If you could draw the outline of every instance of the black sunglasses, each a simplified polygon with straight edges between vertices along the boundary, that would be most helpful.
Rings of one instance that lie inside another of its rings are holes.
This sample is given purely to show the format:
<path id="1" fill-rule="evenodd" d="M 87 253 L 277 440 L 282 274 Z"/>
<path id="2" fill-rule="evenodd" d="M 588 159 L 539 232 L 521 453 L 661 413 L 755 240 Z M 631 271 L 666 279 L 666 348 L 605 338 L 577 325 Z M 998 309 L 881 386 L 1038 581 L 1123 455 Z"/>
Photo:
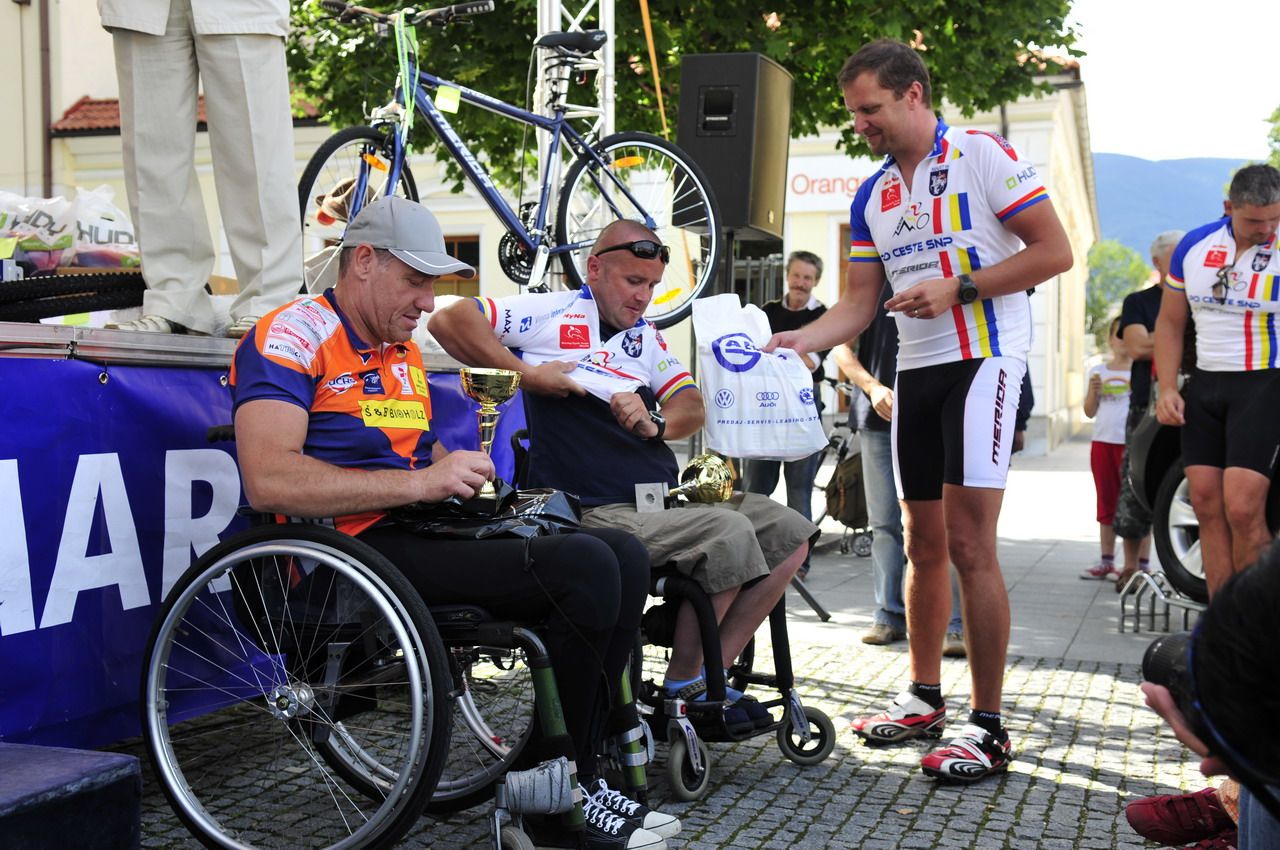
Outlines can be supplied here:
<path id="1" fill-rule="evenodd" d="M 1229 289 L 1229 277 L 1234 267 L 1234 263 L 1230 265 L 1219 267 L 1216 273 L 1216 280 L 1211 289 L 1212 298 L 1219 304 L 1223 306 L 1226 302 Z"/>
<path id="2" fill-rule="evenodd" d="M 596 257 L 613 251 L 626 250 L 639 259 L 649 260 L 659 258 L 664 265 L 669 264 L 670 254 L 670 247 L 651 240 L 640 240 L 620 244 L 603 249 L 595 253 Z"/>

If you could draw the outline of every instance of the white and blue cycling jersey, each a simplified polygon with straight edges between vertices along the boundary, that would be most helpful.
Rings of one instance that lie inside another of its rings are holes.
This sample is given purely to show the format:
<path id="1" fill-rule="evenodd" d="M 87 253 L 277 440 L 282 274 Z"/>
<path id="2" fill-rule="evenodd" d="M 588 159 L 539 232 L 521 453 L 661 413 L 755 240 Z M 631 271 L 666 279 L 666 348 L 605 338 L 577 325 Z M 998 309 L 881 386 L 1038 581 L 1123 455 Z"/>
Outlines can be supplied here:
<path id="1" fill-rule="evenodd" d="M 1003 225 L 1023 210 L 1049 198 L 1033 164 L 1022 161 L 1009 143 L 996 134 L 952 128 L 939 120 L 933 150 L 917 167 L 909 191 L 895 159 L 889 156 L 878 172 L 860 186 L 851 207 L 850 263 L 879 262 L 895 293 L 925 280 L 970 273 L 1002 261 L 1022 249 L 1022 242 Z M 1007 356 L 1025 359 L 1031 340 L 1031 318 L 1027 294 L 1019 292 L 955 306 L 949 312 L 929 320 L 897 315 L 900 344 L 897 367 L 902 371 L 967 359 Z"/>
<path id="2" fill-rule="evenodd" d="M 1277 368 L 1280 357 L 1277 342 L 1277 313 L 1280 309 L 1280 255 L 1275 234 L 1267 243 L 1253 246 L 1237 255 L 1235 237 L 1228 216 L 1188 232 L 1174 250 L 1165 284 L 1167 288 L 1185 293 L 1195 322 L 1197 368 L 1207 371 L 1234 372 Z"/>

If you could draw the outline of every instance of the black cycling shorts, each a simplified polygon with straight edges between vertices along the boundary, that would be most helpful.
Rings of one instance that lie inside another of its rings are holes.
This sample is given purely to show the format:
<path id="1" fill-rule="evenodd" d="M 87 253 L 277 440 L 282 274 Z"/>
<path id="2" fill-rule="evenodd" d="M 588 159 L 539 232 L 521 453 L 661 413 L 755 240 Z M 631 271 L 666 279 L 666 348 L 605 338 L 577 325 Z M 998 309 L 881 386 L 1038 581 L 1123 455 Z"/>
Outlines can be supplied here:
<path id="1" fill-rule="evenodd" d="M 1005 487 L 1022 379 L 1027 367 L 1024 361 L 1009 356 L 960 361 L 898 372 L 896 381 L 892 422 L 894 471 L 899 494 L 906 500 L 936 500 L 942 497 L 943 484 L 999 489 Z"/>
<path id="2" fill-rule="evenodd" d="M 1220 468 L 1238 467 L 1256 471 L 1268 477 L 1273 476 L 1280 450 L 1280 369 L 1233 372 L 1211 372 L 1197 369 L 1184 389 L 1185 421 L 1181 436 L 1184 465 L 1203 465 Z"/>

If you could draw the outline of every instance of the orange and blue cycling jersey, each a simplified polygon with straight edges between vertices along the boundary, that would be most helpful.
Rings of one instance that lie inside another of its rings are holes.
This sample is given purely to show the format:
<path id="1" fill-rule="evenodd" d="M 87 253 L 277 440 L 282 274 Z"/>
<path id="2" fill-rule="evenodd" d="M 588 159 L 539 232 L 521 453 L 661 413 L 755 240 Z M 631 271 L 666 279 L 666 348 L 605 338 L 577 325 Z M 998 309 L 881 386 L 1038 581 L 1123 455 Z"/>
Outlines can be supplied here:
<path id="1" fill-rule="evenodd" d="M 340 467 L 368 469 L 417 469 L 429 466 L 435 437 L 431 429 L 432 412 L 427 377 L 416 344 L 369 345 L 357 335 L 345 317 L 332 290 L 327 290 L 321 297 L 303 297 L 267 315 L 240 342 L 234 356 L 230 378 L 235 409 L 249 401 L 267 399 L 287 402 L 308 410 L 309 420 L 303 454 Z M 383 519 L 383 511 L 335 517 L 336 528 L 354 536 Z"/>
<path id="2" fill-rule="evenodd" d="M 998 263 L 1021 250 L 1022 242 L 1004 226 L 1012 217 L 1049 197 L 1033 165 L 1019 159 L 1013 147 L 997 134 L 951 128 L 939 120 L 932 152 L 917 165 L 909 190 L 895 158 L 889 156 L 877 173 L 861 185 L 851 206 L 850 263 L 880 263 L 895 293 L 923 281 L 968 273 Z M 932 319 L 915 319 L 899 313 L 899 372 L 960 360 L 1000 356 L 1026 357 L 1031 342 L 1031 315 L 1026 293 L 1019 292 L 952 307 L 951 311 Z"/>
<path id="3" fill-rule="evenodd" d="M 1187 232 L 1173 252 L 1165 287 L 1185 294 L 1194 320 L 1197 369 L 1215 372 L 1252 371 L 1280 368 L 1280 342 L 1278 338 L 1277 315 L 1280 310 L 1280 252 L 1275 234 L 1265 243 L 1252 246 L 1238 254 L 1230 218 L 1225 217 Z"/>

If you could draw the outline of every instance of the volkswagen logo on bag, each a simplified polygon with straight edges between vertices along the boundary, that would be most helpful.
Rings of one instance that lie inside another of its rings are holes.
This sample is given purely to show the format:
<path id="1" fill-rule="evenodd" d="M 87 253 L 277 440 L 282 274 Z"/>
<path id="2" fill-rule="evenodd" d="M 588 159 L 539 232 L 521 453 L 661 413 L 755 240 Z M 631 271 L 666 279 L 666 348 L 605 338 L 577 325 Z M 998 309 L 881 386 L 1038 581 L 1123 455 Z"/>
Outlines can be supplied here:
<path id="1" fill-rule="evenodd" d="M 744 372 L 753 368 L 763 355 L 745 333 L 731 333 L 718 338 L 711 343 L 713 353 L 718 363 L 727 370 L 734 372 Z"/>
<path id="2" fill-rule="evenodd" d="M 727 409 L 733 406 L 735 399 L 734 394 L 729 389 L 721 389 L 715 395 L 714 400 L 718 408 L 723 409 Z"/>
<path id="3" fill-rule="evenodd" d="M 811 406 L 815 404 L 814 394 L 811 387 L 807 387 L 799 390 L 799 399 L 803 404 Z"/>
<path id="4" fill-rule="evenodd" d="M 775 391 L 759 391 L 754 395 L 760 407 L 776 407 L 780 398 L 780 393 Z"/>

